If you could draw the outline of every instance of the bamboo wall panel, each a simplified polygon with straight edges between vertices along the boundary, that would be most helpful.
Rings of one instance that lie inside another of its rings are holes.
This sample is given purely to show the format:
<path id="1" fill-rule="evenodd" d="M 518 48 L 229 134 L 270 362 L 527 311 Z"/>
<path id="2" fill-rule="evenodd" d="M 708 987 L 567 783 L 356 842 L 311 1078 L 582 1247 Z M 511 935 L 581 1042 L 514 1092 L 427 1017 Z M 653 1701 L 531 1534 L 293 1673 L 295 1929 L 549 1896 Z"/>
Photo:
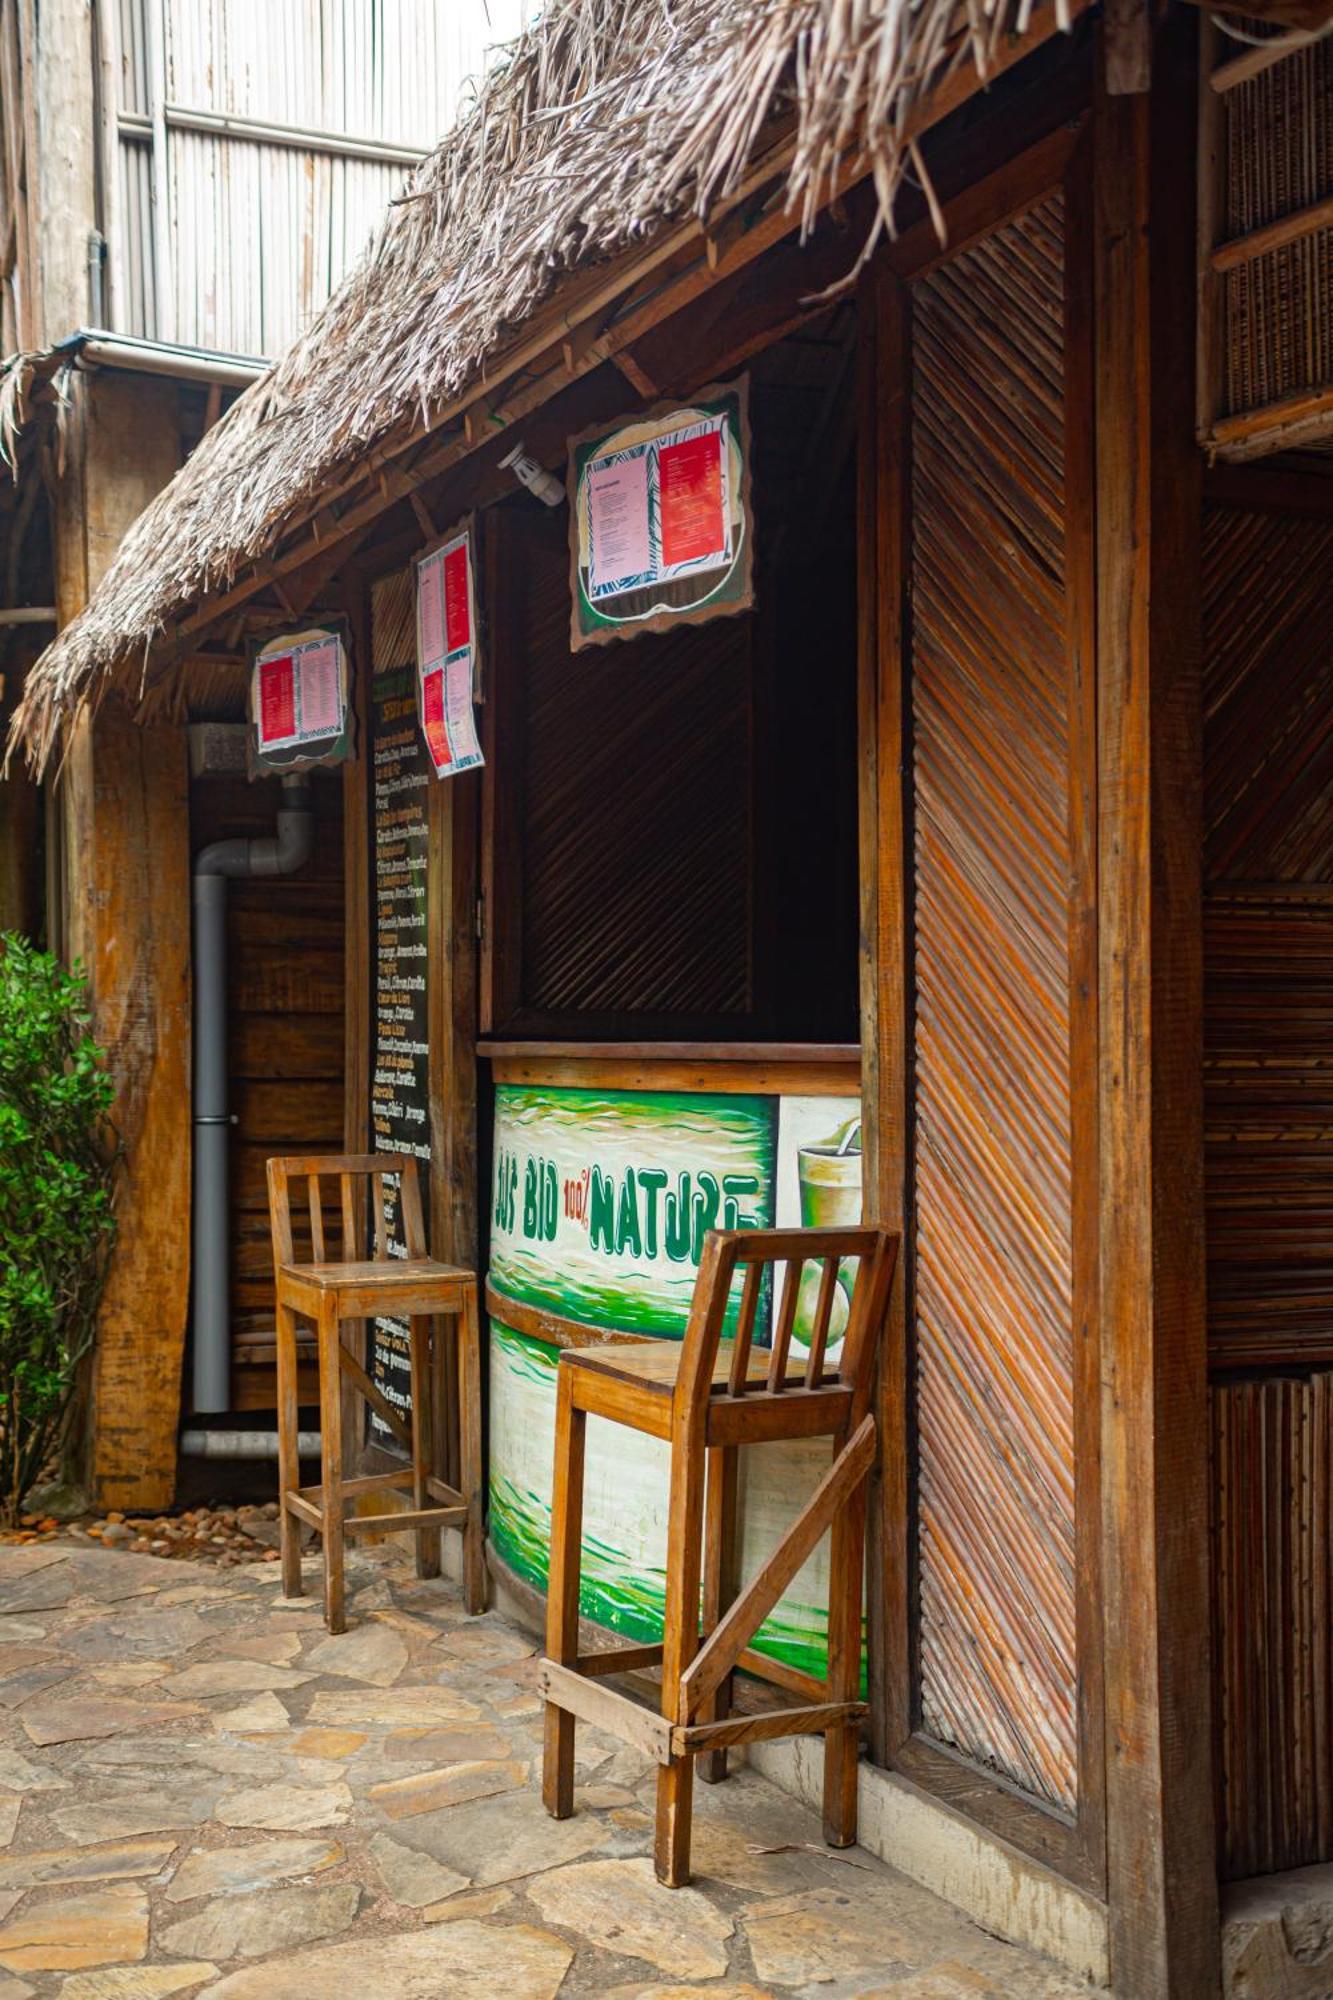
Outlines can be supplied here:
<path id="1" fill-rule="evenodd" d="M 1328 578 L 1333 572 L 1333 521 L 1257 510 L 1211 508 L 1204 531 L 1205 1069 L 1208 1304 L 1214 1438 L 1214 1612 L 1221 1869 L 1232 1878 L 1333 1860 L 1333 1483 L 1333 1061 L 1333 652 L 1329 647 Z"/>
<path id="2" fill-rule="evenodd" d="M 1075 1585 L 1071 1202 L 1069 737 L 1064 564 L 1063 201 L 1056 195 L 927 276 L 913 288 L 912 563 L 915 868 L 915 1263 L 921 1721 L 926 1732 L 1047 1800 L 1072 1808 L 1076 1796 Z"/>
<path id="3" fill-rule="evenodd" d="M 522 709 L 519 803 L 521 1009 L 544 1015 L 744 1015 L 751 999 L 750 619 L 720 619 L 711 625 L 618 643 L 572 662 L 569 649 L 569 571 L 564 519 L 526 512 L 506 519 L 506 573 L 521 579 L 506 615 L 507 640 L 523 678 L 510 710 Z"/>
<path id="4" fill-rule="evenodd" d="M 1329 647 L 1328 579 L 1333 573 L 1333 521 L 1217 507 L 1207 517 L 1204 548 L 1205 932 L 1205 1076 L 1210 1355 L 1215 1367 L 1333 1362 L 1333 652 Z"/>
<path id="5" fill-rule="evenodd" d="M 1333 196 L 1333 42 L 1326 40 L 1294 53 L 1223 98 L 1223 241 L 1232 241 Z M 1245 411 L 1277 401 L 1282 397 L 1333 383 L 1333 227 L 1324 227 L 1240 265 L 1226 274 L 1223 288 L 1227 412 Z"/>
<path id="6" fill-rule="evenodd" d="M 1333 1374 L 1319 1373 L 1304 1379 L 1226 1382 L 1213 1388 L 1215 1481 L 1215 1670 L 1221 1746 L 1221 1841 L 1223 1873 L 1232 1879 L 1310 1865 L 1333 1855 L 1333 1542 L 1328 1529 L 1333 1510 Z"/>

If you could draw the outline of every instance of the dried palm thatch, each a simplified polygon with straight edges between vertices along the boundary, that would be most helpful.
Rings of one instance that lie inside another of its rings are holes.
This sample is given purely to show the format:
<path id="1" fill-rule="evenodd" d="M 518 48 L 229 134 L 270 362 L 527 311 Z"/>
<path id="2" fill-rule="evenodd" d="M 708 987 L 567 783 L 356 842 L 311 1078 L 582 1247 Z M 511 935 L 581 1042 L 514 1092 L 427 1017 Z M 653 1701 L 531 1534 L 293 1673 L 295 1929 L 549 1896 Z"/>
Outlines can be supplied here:
<path id="1" fill-rule="evenodd" d="M 0 462 L 16 482 L 19 474 L 20 456 L 39 420 L 51 420 L 55 434 L 58 470 L 62 470 L 66 415 L 69 404 L 68 384 L 73 362 L 58 350 L 39 353 L 19 353 L 0 361 Z"/>
<path id="2" fill-rule="evenodd" d="M 924 172 L 915 141 L 932 94 L 964 64 L 984 79 L 1036 7 L 1077 13 L 1081 0 L 552 0 L 387 214 L 361 260 L 301 338 L 229 411 L 129 533 L 86 610 L 60 635 L 33 672 L 13 732 L 38 766 L 46 760 L 62 722 L 118 679 L 137 678 L 160 636 L 191 607 L 222 591 L 368 452 L 437 424 L 567 275 L 635 251 L 691 212 L 704 219 L 735 191 L 778 118 L 790 122 L 786 198 L 807 226 L 849 163 L 874 176 L 881 226 L 889 226 L 903 171 Z"/>

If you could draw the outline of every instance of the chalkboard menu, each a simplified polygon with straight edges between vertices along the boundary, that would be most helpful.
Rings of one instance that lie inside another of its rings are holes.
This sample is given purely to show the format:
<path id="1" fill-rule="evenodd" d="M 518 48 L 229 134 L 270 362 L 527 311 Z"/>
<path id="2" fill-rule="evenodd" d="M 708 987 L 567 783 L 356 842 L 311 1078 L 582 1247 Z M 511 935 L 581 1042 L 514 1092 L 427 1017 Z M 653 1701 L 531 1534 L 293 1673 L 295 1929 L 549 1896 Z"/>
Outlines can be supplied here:
<path id="1" fill-rule="evenodd" d="M 429 1214 L 425 1181 L 430 1162 L 428 999 L 428 797 L 433 774 L 418 724 L 414 663 L 372 670 L 370 711 L 373 938 L 372 1079 L 371 1127 L 374 1150 L 413 1154 L 423 1165 L 423 1201 Z M 368 1372 L 389 1402 L 405 1412 L 411 1402 L 407 1322 L 387 1317 L 373 1323 Z M 391 1253 L 405 1256 L 396 1177 L 386 1180 L 385 1207 Z M 372 1410 L 370 1436 L 378 1444 L 394 1444 L 392 1432 Z"/>

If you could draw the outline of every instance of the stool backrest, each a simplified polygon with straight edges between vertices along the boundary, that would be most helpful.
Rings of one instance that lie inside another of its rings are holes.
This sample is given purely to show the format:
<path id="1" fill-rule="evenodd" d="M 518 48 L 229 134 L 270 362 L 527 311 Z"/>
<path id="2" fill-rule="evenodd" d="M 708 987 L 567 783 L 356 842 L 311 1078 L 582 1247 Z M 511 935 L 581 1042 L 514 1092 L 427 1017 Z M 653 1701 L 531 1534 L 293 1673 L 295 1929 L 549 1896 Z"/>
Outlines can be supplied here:
<path id="1" fill-rule="evenodd" d="M 834 1296 L 847 1260 L 856 1260 L 846 1323 L 836 1369 L 838 1381 L 853 1391 L 853 1421 L 858 1421 L 868 1405 L 874 1358 L 884 1320 L 899 1244 L 899 1235 L 871 1224 L 857 1227 L 711 1231 L 705 1236 L 677 1382 L 677 1396 L 697 1406 L 715 1395 L 712 1378 L 736 1273 L 744 1271 L 725 1396 L 740 1399 L 759 1390 L 778 1395 L 792 1388 L 815 1389 L 824 1377 Z M 766 1270 L 776 1275 L 778 1265 L 786 1265 L 786 1281 L 776 1314 L 767 1369 L 760 1381 L 749 1375 L 756 1318 Z M 804 1269 L 813 1262 L 822 1264 L 806 1360 L 796 1382 L 788 1382 L 790 1352 Z"/>
<path id="2" fill-rule="evenodd" d="M 378 1153 L 364 1156 L 307 1156 L 270 1159 L 267 1164 L 270 1216 L 275 1268 L 284 1264 L 367 1261 L 365 1216 L 367 1184 L 373 1228 L 373 1261 L 385 1261 L 390 1256 L 384 1210 L 384 1183 L 386 1175 L 398 1176 L 400 1210 L 408 1257 L 427 1256 L 417 1161 L 409 1155 Z M 295 1253 L 291 1182 L 298 1183 L 298 1216 L 308 1217 L 308 1257 Z M 336 1253 L 329 1254 L 335 1231 L 326 1227 L 327 1215 L 324 1204 L 325 1183 L 338 1184 L 335 1223 L 340 1222 Z"/>

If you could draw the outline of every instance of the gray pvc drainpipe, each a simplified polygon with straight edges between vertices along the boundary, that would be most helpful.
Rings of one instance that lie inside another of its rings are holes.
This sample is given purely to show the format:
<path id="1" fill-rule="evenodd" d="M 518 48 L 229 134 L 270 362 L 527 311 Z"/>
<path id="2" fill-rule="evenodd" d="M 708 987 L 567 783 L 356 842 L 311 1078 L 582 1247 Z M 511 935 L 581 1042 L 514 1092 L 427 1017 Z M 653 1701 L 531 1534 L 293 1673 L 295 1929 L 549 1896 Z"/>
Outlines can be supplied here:
<path id="1" fill-rule="evenodd" d="M 308 860 L 314 840 L 308 780 L 301 776 L 283 776 L 284 803 L 277 815 L 275 836 L 222 840 L 200 850 L 193 862 L 194 951 L 194 1145 L 192 1251 L 193 1404 L 195 1414 L 216 1414 L 228 1410 L 230 1394 L 229 1208 L 228 1169 L 229 1116 L 227 1104 L 226 913 L 228 878 L 292 875 Z"/>

